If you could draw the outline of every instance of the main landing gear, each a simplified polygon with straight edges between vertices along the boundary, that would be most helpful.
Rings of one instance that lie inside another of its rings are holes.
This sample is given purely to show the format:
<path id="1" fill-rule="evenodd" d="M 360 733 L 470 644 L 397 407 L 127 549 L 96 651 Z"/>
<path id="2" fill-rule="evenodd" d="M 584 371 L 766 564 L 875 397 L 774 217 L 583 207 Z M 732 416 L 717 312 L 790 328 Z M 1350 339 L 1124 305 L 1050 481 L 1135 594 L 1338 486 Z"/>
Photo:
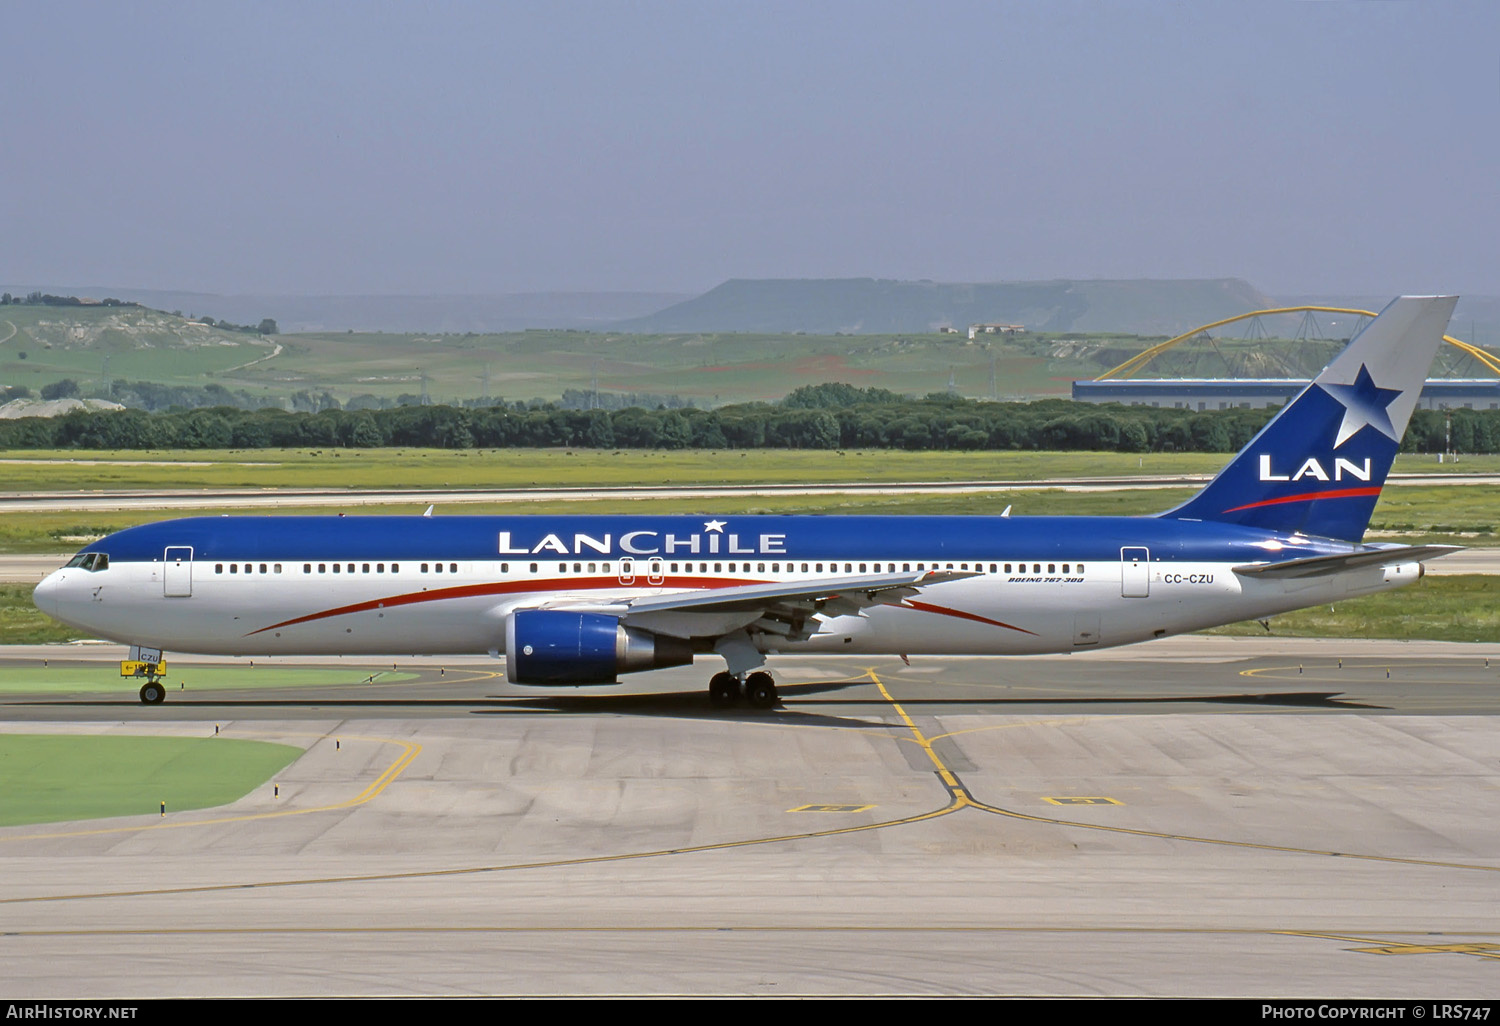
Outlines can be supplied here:
<path id="1" fill-rule="evenodd" d="M 780 698 L 771 675 L 763 670 L 747 675 L 742 686 L 738 677 L 728 672 L 721 672 L 713 676 L 709 683 L 709 695 L 712 706 L 726 708 L 737 704 L 743 692 L 744 699 L 754 708 L 769 709 L 779 704 Z"/>

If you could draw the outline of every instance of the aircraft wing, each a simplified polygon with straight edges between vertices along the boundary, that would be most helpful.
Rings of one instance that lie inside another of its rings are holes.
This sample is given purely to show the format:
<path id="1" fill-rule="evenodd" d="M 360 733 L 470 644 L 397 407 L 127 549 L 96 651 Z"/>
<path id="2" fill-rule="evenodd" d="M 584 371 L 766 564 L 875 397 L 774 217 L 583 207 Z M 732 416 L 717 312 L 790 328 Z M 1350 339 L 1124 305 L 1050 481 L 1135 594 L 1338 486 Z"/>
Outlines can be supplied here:
<path id="1" fill-rule="evenodd" d="M 1234 573 L 1246 576 L 1255 576 L 1271 579 L 1298 578 L 1322 576 L 1359 568 L 1388 566 L 1437 558 L 1462 550 L 1462 546 L 1434 544 L 1417 546 L 1396 546 L 1323 556 L 1307 557 L 1277 562 L 1251 564 L 1234 567 Z"/>
<path id="2" fill-rule="evenodd" d="M 753 624 L 758 629 L 796 639 L 806 639 L 817 627 L 809 622 L 816 613 L 828 616 L 855 615 L 872 605 L 897 604 L 929 585 L 978 576 L 977 571 L 931 571 L 873 574 L 818 580 L 746 585 L 686 591 L 642 597 L 612 605 L 606 610 L 619 616 L 623 624 L 671 636 L 686 638 L 722 636 Z M 547 608 L 573 608 L 581 606 L 607 611 L 588 602 L 568 601 L 546 603 Z"/>

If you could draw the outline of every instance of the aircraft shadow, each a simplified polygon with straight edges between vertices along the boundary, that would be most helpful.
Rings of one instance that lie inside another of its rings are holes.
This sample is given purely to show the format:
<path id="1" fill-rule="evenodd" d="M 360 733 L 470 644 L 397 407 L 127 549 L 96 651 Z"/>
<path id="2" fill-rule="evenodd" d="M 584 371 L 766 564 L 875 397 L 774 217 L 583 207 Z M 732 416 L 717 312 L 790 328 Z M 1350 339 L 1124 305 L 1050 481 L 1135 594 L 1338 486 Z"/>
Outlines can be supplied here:
<path id="1" fill-rule="evenodd" d="M 784 704 L 808 700 L 824 705 L 886 710 L 890 704 L 882 697 L 837 697 L 836 692 L 870 685 L 868 679 L 779 686 L 783 703 L 770 710 L 744 706 L 712 707 L 706 694 L 698 691 L 654 694 L 509 696 L 491 695 L 481 698 L 392 697 L 344 698 L 311 697 L 175 699 L 160 707 L 169 718 L 172 708 L 286 710 L 404 708 L 416 710 L 446 709 L 478 715 L 499 715 L 530 710 L 570 714 L 614 713 L 642 716 L 754 721 L 773 716 L 809 725 L 889 727 L 889 722 L 817 714 Z M 1030 697 L 937 697 L 903 696 L 898 699 L 906 707 L 1028 708 L 1208 705 L 1339 710 L 1390 710 L 1388 706 L 1342 698 L 1343 692 L 1274 692 L 1254 693 L 1158 696 L 1121 695 Z M 141 708 L 133 699 L 124 697 L 107 699 L 7 700 L 0 705 L 20 707 L 99 708 L 126 706 Z"/>

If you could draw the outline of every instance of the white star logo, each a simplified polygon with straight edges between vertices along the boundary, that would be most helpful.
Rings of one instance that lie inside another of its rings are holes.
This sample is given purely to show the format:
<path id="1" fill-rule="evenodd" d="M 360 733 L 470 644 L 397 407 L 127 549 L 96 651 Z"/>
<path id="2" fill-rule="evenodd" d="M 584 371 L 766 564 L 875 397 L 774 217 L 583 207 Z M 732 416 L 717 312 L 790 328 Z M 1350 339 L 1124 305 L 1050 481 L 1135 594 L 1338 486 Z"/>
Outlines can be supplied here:
<path id="1" fill-rule="evenodd" d="M 1329 383 L 1319 386 L 1346 408 L 1333 447 L 1338 448 L 1366 426 L 1372 427 L 1394 441 L 1400 440 L 1386 408 L 1403 392 L 1399 389 L 1385 389 L 1376 385 L 1366 366 L 1362 364 L 1354 382 L 1345 384 Z"/>
<path id="2" fill-rule="evenodd" d="M 712 520 L 705 523 L 705 530 L 711 532 L 718 533 L 722 533 L 723 529 L 726 525 L 724 521 Z"/>

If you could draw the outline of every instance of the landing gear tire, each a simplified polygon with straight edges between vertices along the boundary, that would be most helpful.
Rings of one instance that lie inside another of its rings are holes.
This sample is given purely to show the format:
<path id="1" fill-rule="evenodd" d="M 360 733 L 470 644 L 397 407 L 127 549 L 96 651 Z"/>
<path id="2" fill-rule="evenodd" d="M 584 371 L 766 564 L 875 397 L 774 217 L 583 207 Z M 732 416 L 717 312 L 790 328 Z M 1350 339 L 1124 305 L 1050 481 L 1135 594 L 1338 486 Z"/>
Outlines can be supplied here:
<path id="1" fill-rule="evenodd" d="M 163 702 L 165 697 L 165 688 L 159 681 L 150 681 L 141 687 L 139 694 L 140 700 L 143 704 L 159 704 Z"/>
<path id="2" fill-rule="evenodd" d="M 744 688 L 747 701 L 755 708 L 767 709 L 779 704 L 779 695 L 775 686 L 774 681 L 770 674 L 765 672 L 757 672 L 751 674 L 746 680 Z"/>
<path id="3" fill-rule="evenodd" d="M 740 684 L 738 678 L 726 671 L 713 675 L 709 683 L 709 695 L 711 704 L 715 707 L 724 708 L 734 705 L 740 698 Z"/>

